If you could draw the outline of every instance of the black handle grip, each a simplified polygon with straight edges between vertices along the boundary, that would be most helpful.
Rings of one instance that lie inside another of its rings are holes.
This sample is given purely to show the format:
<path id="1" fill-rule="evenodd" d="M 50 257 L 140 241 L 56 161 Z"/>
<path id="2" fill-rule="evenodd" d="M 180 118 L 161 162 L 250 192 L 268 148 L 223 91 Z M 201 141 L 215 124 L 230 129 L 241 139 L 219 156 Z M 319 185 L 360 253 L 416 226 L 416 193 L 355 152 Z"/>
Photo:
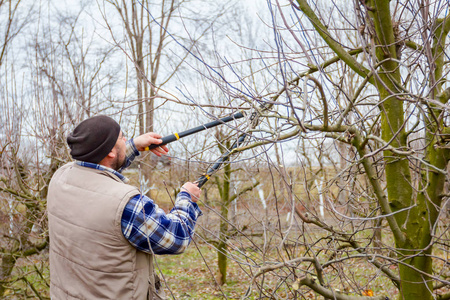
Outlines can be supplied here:
<path id="1" fill-rule="evenodd" d="M 154 149 L 160 146 L 165 145 L 172 142 L 177 140 L 177 136 L 176 138 L 175 134 L 171 134 L 173 135 L 166 136 L 162 138 L 162 143 L 160 144 L 153 144 L 147 147 L 146 149 L 147 151 L 150 150 Z"/>

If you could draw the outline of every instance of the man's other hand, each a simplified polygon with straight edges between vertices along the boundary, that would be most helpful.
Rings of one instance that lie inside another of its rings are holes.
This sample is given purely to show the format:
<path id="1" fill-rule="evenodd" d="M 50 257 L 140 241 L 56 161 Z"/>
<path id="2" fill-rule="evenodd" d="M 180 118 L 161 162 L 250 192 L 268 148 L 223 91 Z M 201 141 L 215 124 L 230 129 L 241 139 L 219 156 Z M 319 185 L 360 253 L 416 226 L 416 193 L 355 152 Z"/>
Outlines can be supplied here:
<path id="1" fill-rule="evenodd" d="M 197 202 L 199 199 L 201 194 L 201 190 L 196 183 L 188 182 L 187 182 L 181 187 L 181 191 L 185 191 L 189 193 L 191 195 L 191 199 L 193 202 Z"/>
<path id="2" fill-rule="evenodd" d="M 161 144 L 162 142 L 161 138 L 162 136 L 156 133 L 150 132 L 139 136 L 133 139 L 135 145 L 137 150 L 140 151 L 144 151 L 146 147 L 156 144 Z M 160 156 L 165 155 L 167 154 L 169 150 L 166 145 L 162 145 L 162 146 L 149 150 L 155 154 L 155 155 Z"/>

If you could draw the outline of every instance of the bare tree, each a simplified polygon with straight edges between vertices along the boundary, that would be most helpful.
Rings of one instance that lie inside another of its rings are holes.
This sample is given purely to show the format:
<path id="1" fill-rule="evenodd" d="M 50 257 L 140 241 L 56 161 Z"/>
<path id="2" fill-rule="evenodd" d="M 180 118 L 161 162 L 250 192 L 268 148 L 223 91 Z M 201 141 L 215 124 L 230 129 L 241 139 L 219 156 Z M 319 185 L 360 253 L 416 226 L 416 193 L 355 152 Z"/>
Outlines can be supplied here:
<path id="1" fill-rule="evenodd" d="M 237 62 L 222 65 L 221 77 L 215 77 L 223 92 L 252 106 L 258 116 L 260 126 L 251 130 L 256 141 L 236 150 L 238 152 L 293 139 L 306 139 L 320 157 L 327 157 L 330 168 L 306 153 L 325 173 L 319 194 L 325 195 L 326 214 L 320 215 L 314 207 L 305 212 L 297 209 L 298 224 L 285 228 L 278 213 L 278 228 L 273 231 L 281 241 L 280 254 L 269 263 L 261 251 L 260 262 L 254 264 L 258 269 L 251 277 L 251 285 L 257 285 L 260 293 L 269 296 L 286 289 L 294 299 L 301 297 L 310 289 L 328 299 L 355 299 L 370 296 L 367 287 L 358 280 L 357 272 L 346 267 L 348 263 L 361 262 L 374 278 L 382 274 L 400 299 L 449 299 L 446 256 L 449 252 L 448 228 L 442 225 L 447 199 L 447 166 L 449 158 L 447 118 L 450 89 L 445 79 L 448 75 L 447 51 L 450 22 L 447 13 L 449 5 L 443 2 L 395 2 L 383 0 L 323 3 L 300 0 L 282 4 L 276 0 L 268 3 L 270 15 L 266 20 L 273 31 L 273 40 L 267 38 L 268 50 L 250 49 L 262 61 L 261 73 L 269 71 L 273 80 L 262 89 L 274 91 L 262 94 L 250 89 L 248 84 L 257 74 L 253 72 L 246 74 L 234 72 L 235 84 L 231 84 L 225 68 L 237 70 Z M 277 167 L 268 155 L 267 165 L 280 175 L 290 198 L 300 202 L 304 196 L 282 168 Z M 326 149 L 331 141 L 346 144 L 349 150 L 344 156 L 347 162 L 339 167 L 334 163 L 339 151 Z M 348 204 L 355 207 L 350 213 L 339 205 L 337 193 L 344 183 L 348 192 Z M 264 277 L 269 273 L 280 278 L 269 292 L 264 286 Z M 315 242 L 307 231 L 315 227 L 320 228 L 322 236 Z M 306 195 L 310 201 L 316 201 L 312 186 L 304 184 Z M 446 254 L 437 256 L 433 250 L 437 247 Z M 379 240 L 380 227 L 387 239 Z M 274 194 L 281 187 L 274 182 Z M 378 295 L 373 299 L 385 299 L 387 295 Z M 285 245 L 294 243 L 294 251 Z"/>
<path id="2" fill-rule="evenodd" d="M 21 0 L 2 0 L 0 3 L 0 15 L 2 19 L 0 26 L 2 30 L 0 38 L 0 67 L 1 67 L 6 57 L 8 50 L 11 45 L 13 40 L 21 31 L 29 21 L 29 17 L 32 10 L 21 9 Z"/>
<path id="3" fill-rule="evenodd" d="M 2 219 L 0 246 L 1 259 L 0 268 L 0 297 L 32 297 L 42 299 L 48 297 L 49 278 L 46 251 L 48 245 L 47 224 L 45 210 L 48 184 L 53 174 L 59 167 L 70 159 L 65 140 L 67 131 L 76 123 L 93 113 L 107 109 L 110 105 L 106 100 L 111 99 L 111 83 L 114 77 L 107 71 L 103 69 L 105 60 L 110 57 L 111 51 L 93 43 L 77 29 L 79 15 L 65 15 L 59 11 L 53 11 L 52 16 L 59 17 L 59 27 L 52 27 L 53 20 L 48 19 L 42 14 L 34 14 L 40 25 L 23 32 L 23 37 L 27 37 L 28 43 L 24 45 L 14 44 L 8 46 L 15 51 L 21 50 L 28 63 L 22 67 L 13 60 L 6 60 L 2 82 L 1 120 L 2 130 L 0 164 L 0 215 Z M 33 265 L 28 261 L 37 261 Z"/>

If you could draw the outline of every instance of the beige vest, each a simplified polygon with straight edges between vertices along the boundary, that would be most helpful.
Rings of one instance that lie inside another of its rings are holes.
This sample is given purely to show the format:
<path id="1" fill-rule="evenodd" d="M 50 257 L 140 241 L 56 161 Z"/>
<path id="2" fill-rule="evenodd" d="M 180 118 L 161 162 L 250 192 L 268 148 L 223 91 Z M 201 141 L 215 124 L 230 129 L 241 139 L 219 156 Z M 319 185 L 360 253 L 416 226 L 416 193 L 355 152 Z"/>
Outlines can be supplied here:
<path id="1" fill-rule="evenodd" d="M 123 210 L 129 199 L 139 193 L 138 189 L 124 183 L 112 173 L 79 166 L 74 163 L 68 163 L 55 173 L 50 183 L 48 197 L 48 210 L 50 245 L 50 266 L 51 286 L 50 291 L 52 300 L 69 299 L 127 299 L 135 299 L 140 300 L 157 298 L 154 288 L 153 263 L 152 256 L 136 249 L 126 240 L 121 231 L 121 218 Z"/>

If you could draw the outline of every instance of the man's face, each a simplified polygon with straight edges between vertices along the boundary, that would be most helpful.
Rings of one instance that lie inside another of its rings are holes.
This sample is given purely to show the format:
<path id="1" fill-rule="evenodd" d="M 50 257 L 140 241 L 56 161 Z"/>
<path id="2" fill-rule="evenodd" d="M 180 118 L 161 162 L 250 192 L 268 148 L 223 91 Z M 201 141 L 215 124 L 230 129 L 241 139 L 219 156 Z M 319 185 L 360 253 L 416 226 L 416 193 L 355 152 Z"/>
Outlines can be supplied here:
<path id="1" fill-rule="evenodd" d="M 118 170 L 123 166 L 126 160 L 126 139 L 124 136 L 122 131 L 121 131 L 117 140 L 116 144 L 113 149 L 116 153 L 116 157 L 114 162 L 113 165 L 113 169 Z"/>

